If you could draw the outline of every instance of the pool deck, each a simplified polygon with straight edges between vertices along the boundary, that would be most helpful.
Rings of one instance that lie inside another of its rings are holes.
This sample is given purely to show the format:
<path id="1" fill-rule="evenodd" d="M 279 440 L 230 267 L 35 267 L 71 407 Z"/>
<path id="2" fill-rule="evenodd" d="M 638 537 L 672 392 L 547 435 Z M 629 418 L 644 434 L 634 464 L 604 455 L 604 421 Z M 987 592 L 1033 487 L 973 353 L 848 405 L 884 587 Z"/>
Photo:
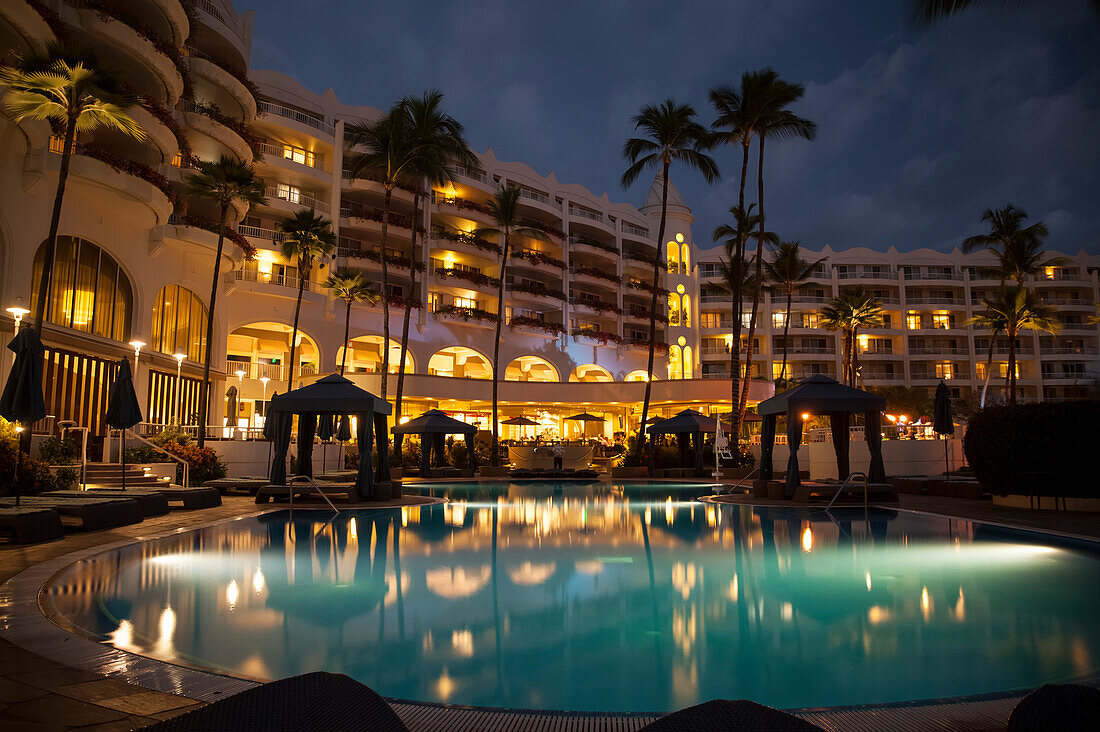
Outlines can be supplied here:
<path id="1" fill-rule="evenodd" d="M 0 731 L 131 730 L 189 711 L 206 702 L 183 694 L 165 693 L 40 655 L 0 637 Z M 956 731 L 1001 730 L 1019 696 L 1004 696 L 962 702 L 798 711 L 798 715 L 826 730 L 854 731 L 951 729 Z M 111 530 L 69 534 L 65 539 L 28 547 L 0 546 L 0 582 L 6 582 L 27 569 L 55 564 L 71 553 L 93 553 L 106 546 L 194 528 L 214 522 L 254 514 L 260 508 L 248 496 L 225 496 L 221 507 L 188 511 L 177 511 L 130 526 Z M 435 705 L 394 703 L 394 708 L 411 730 L 562 730 L 612 730 L 627 732 L 643 727 L 652 717 L 548 713 L 460 708 Z M 1041 511 L 994 506 L 991 502 L 902 494 L 898 508 L 1100 540 L 1100 514 Z M 0 597 L 0 630 L 12 631 L 17 604 L 27 605 L 28 598 Z M 791 506 L 791 502 L 763 500 L 740 496 L 723 496 L 721 502 Z M 214 676 L 226 685 L 249 684 Z M 365 504 L 363 508 L 379 508 L 402 504 Z"/>

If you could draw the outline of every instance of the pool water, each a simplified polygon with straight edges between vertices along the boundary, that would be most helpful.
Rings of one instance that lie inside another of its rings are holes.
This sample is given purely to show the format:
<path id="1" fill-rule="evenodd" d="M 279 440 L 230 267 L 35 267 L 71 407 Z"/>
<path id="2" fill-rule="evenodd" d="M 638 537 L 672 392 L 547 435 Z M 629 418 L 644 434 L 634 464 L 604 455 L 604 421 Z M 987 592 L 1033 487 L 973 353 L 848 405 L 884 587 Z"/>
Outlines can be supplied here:
<path id="1" fill-rule="evenodd" d="M 423 486 L 423 492 L 451 497 L 448 505 L 362 512 L 280 511 L 122 548 L 79 563 L 54 579 L 44 600 L 72 626 L 126 651 L 250 678 L 274 679 L 320 669 L 349 674 L 388 697 L 471 705 L 587 711 L 668 711 L 713 698 L 747 698 L 782 708 L 863 704 L 997 692 L 1096 675 L 1100 664 L 1100 560 L 1086 549 L 1050 542 L 1042 535 L 892 510 L 773 508 L 698 503 L 699 486 L 591 485 L 483 483 Z"/>

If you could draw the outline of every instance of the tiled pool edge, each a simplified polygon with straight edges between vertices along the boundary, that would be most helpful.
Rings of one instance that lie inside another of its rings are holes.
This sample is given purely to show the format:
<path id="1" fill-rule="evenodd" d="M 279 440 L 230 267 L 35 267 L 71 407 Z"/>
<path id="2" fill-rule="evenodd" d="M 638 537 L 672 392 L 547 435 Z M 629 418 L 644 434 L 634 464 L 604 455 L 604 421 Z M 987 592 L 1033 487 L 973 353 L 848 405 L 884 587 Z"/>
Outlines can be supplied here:
<path id="1" fill-rule="evenodd" d="M 155 691 L 172 694 L 208 703 L 257 686 L 257 682 L 161 661 L 120 650 L 65 630 L 46 617 L 40 604 L 40 593 L 52 578 L 66 567 L 95 555 L 141 542 L 193 531 L 287 508 L 274 508 L 99 545 L 59 555 L 24 569 L 0 586 L 0 637 L 23 649 L 64 664 Z M 828 730 L 918 730 L 949 723 L 957 730 L 977 730 L 1003 726 L 1020 696 L 1010 693 L 977 699 L 946 699 L 929 703 L 907 702 L 892 705 L 794 710 L 797 715 Z M 577 729 L 634 729 L 655 718 L 644 714 L 589 713 L 479 708 L 391 700 L 391 704 L 412 729 L 475 729 L 512 720 L 528 729 L 557 728 L 556 720 L 571 719 Z M 535 719 L 545 721 L 534 727 L 527 726 Z"/>

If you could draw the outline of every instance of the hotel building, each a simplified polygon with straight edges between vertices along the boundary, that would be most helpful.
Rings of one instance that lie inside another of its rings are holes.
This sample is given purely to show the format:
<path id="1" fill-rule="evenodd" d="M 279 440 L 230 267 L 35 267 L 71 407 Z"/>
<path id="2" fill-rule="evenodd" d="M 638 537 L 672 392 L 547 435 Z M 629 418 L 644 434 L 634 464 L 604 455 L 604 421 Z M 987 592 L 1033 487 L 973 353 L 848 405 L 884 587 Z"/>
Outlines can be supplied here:
<path id="1" fill-rule="evenodd" d="M 486 204 L 500 185 L 520 188 L 524 223 L 545 233 L 538 239 L 520 238 L 507 269 L 506 320 L 500 345 L 502 417 L 535 417 L 549 434 L 578 435 L 586 426 L 562 418 L 584 410 L 606 419 L 585 432 L 610 435 L 636 427 L 645 383 L 653 260 L 661 260 L 660 319 L 652 388 L 654 413 L 667 414 L 686 407 L 729 411 L 730 301 L 717 285 L 717 252 L 696 245 L 691 210 L 670 183 L 666 242 L 658 242 L 659 186 L 652 186 L 638 208 L 484 151 L 476 168 L 457 170 L 453 184 L 430 192 L 414 222 L 412 191 L 394 190 L 386 253 L 381 252 L 382 185 L 349 177 L 349 126 L 379 117 L 380 108 L 344 105 L 331 90 L 315 94 L 280 72 L 249 69 L 253 14 L 237 12 L 227 0 L 8 0 L 0 5 L 0 57 L 7 60 L 65 37 L 93 47 L 145 101 L 132 114 L 148 135 L 140 142 L 102 131 L 78 138 L 60 223 L 47 328 L 47 407 L 53 421 L 71 420 L 102 434 L 107 387 L 121 357 L 135 358 L 138 395 L 149 423 L 190 422 L 198 410 L 198 385 L 206 347 L 213 350 L 211 425 L 260 426 L 269 396 L 338 369 L 347 347 L 347 376 L 374 393 L 380 391 L 382 348 L 390 348 L 389 396 L 394 394 L 404 302 L 413 302 L 403 416 L 437 407 L 488 428 L 500 250 L 469 232 L 489 224 Z M 816 310 L 846 284 L 863 284 L 880 296 L 889 314 L 886 324 L 860 338 L 864 384 L 932 386 L 945 377 L 958 395 L 981 386 L 988 335 L 970 329 L 966 322 L 995 283 L 978 277 L 983 255 L 855 249 L 806 254 L 827 257 L 810 287 L 796 296 L 791 315 L 788 376 L 839 373 L 839 337 L 818 327 Z M 33 307 L 63 146 L 47 123 L 0 120 L 0 308 Z M 1073 398 L 1097 377 L 1096 280 L 1100 257 L 1081 254 L 1037 284 L 1048 300 L 1059 305 L 1065 328 L 1058 336 L 1022 335 L 1020 381 L 1027 399 Z M 209 161 L 225 153 L 254 164 L 266 187 L 266 203 L 230 211 L 236 238 L 257 250 L 253 260 L 227 241 L 215 310 L 213 343 L 205 343 L 205 324 L 217 238 L 214 205 L 186 194 L 191 155 Z M 330 219 L 340 242 L 332 257 L 312 268 L 305 286 L 294 363 L 290 362 L 290 337 L 300 273 L 280 252 L 279 222 L 305 207 Z M 336 267 L 354 267 L 377 284 L 385 255 L 391 278 L 390 343 L 383 344 L 381 305 L 352 305 L 349 342 L 344 344 L 344 306 L 322 284 Z M 768 294 L 751 371 L 750 402 L 768 397 L 782 357 L 783 298 Z M 227 391 L 237 389 L 237 413 L 226 415 Z M 997 344 L 994 369 L 1004 369 L 1004 344 Z"/>

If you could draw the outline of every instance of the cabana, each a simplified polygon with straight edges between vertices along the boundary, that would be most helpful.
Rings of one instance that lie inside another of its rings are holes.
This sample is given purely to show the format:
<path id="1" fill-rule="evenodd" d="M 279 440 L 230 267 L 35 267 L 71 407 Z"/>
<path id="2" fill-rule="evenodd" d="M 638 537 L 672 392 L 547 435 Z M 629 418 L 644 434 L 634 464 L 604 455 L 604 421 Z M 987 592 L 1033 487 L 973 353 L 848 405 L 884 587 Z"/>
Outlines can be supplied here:
<path id="1" fill-rule="evenodd" d="M 787 467 L 785 489 L 787 497 L 792 497 L 801 484 L 799 472 L 798 450 L 802 440 L 804 415 L 829 415 L 840 481 L 850 476 L 849 458 L 850 418 L 851 413 L 863 413 L 865 420 L 865 435 L 871 457 L 867 477 L 869 483 L 885 483 L 885 472 L 882 458 L 880 416 L 887 404 L 884 397 L 843 385 L 833 379 L 820 375 L 816 375 L 807 381 L 758 404 L 758 412 L 763 417 L 761 444 L 760 481 L 770 481 L 773 476 L 772 456 L 778 415 L 784 414 L 787 418 L 787 438 L 790 454 Z"/>
<path id="2" fill-rule="evenodd" d="M 393 427 L 392 432 L 396 435 L 418 434 L 421 438 L 421 456 L 420 477 L 427 477 L 431 467 L 431 454 L 434 453 L 438 462 L 444 460 L 444 437 L 450 434 L 460 434 L 464 435 L 469 457 L 469 467 L 476 468 L 476 456 L 474 440 L 477 430 L 476 426 L 450 417 L 437 408 L 427 411 L 420 416 L 403 424 Z"/>
<path id="3" fill-rule="evenodd" d="M 269 405 L 269 417 L 274 423 L 272 431 L 274 452 L 269 479 L 272 485 L 282 486 L 287 484 L 286 457 L 289 449 L 293 415 L 299 415 L 297 468 L 299 475 L 312 477 L 312 449 L 319 416 L 356 415 L 359 453 L 359 467 L 354 486 L 350 489 L 349 496 L 352 500 L 378 497 L 374 481 L 388 482 L 390 478 L 387 432 L 387 417 L 392 411 L 388 402 L 356 386 L 349 380 L 337 374 L 332 374 L 306 386 L 273 398 Z M 372 447 L 377 439 L 379 462 L 377 473 L 372 470 Z"/>
<path id="4" fill-rule="evenodd" d="M 701 475 L 703 468 L 702 454 L 703 434 L 716 432 L 718 421 L 692 409 L 685 409 L 672 417 L 655 422 L 646 429 L 651 436 L 663 434 L 672 434 L 676 436 L 681 458 L 681 468 L 693 468 L 696 473 Z M 655 463 L 655 450 L 650 448 L 648 472 L 652 477 Z M 693 450 L 693 460 L 690 466 L 688 458 L 689 450 Z M 728 432 L 730 427 L 727 423 L 722 429 Z"/>

